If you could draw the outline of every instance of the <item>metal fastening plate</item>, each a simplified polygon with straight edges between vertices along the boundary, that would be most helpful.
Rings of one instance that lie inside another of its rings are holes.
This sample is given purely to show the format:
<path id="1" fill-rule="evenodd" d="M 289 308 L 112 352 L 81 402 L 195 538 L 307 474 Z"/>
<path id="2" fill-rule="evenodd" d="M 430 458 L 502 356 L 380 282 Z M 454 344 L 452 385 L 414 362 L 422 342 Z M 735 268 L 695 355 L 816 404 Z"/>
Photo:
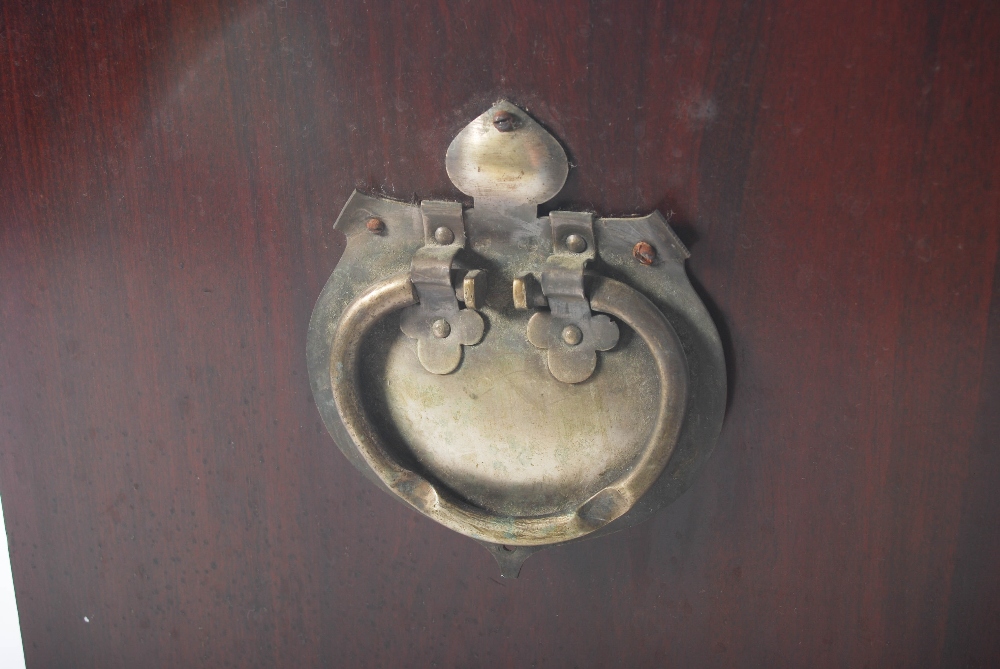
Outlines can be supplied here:
<path id="1" fill-rule="evenodd" d="M 456 370 L 461 360 L 463 347 L 477 344 L 484 334 L 483 318 L 476 312 L 473 305 L 460 309 L 452 277 L 453 258 L 465 247 L 466 239 L 461 204 L 453 202 L 424 201 L 420 206 L 424 230 L 424 247 L 418 250 L 411 261 L 410 280 L 417 294 L 418 303 L 405 309 L 400 313 L 400 330 L 417 341 L 417 356 L 426 371 L 436 374 L 446 374 Z M 463 279 L 463 300 L 469 302 L 466 291 L 475 298 L 477 282 L 486 282 L 480 270 Z"/>
<path id="2" fill-rule="evenodd" d="M 523 111 L 503 101 L 473 121 L 455 138 L 445 157 L 449 176 L 475 203 L 463 212 L 457 203 L 425 202 L 420 206 L 354 193 L 335 224 L 347 236 L 347 249 L 317 302 L 309 330 L 308 357 L 312 388 L 323 420 L 341 450 L 373 482 L 421 513 L 484 544 L 495 555 L 505 576 L 515 576 L 523 559 L 540 548 L 619 530 L 641 521 L 681 494 L 713 447 L 725 410 L 725 368 L 718 333 L 683 269 L 688 253 L 658 211 L 640 218 L 599 218 L 588 212 L 555 212 L 539 219 L 536 205 L 553 198 L 565 181 L 569 164 L 559 143 Z"/>
<path id="3" fill-rule="evenodd" d="M 593 230 L 593 215 L 585 212 L 560 212 L 550 213 L 550 222 L 553 253 L 547 258 L 540 280 L 541 290 L 546 300 L 548 310 L 534 313 L 528 323 L 527 336 L 529 341 L 538 348 L 547 349 L 547 364 L 554 377 L 565 383 L 580 383 L 591 376 L 597 365 L 597 351 L 607 351 L 617 343 L 619 336 L 618 326 L 605 314 L 593 315 L 584 290 L 584 270 L 587 264 L 597 256 Z"/>

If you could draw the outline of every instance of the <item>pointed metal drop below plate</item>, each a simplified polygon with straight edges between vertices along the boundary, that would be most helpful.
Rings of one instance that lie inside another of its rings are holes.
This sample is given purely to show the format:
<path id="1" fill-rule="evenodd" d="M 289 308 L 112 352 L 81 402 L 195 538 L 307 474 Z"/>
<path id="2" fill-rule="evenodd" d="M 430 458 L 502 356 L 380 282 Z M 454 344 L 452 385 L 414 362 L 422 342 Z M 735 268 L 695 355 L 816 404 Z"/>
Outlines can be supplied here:
<path id="1" fill-rule="evenodd" d="M 521 546 L 503 545 L 480 541 L 479 543 L 486 548 L 495 559 L 501 571 L 501 577 L 508 579 L 517 579 L 524 563 L 531 555 L 545 548 L 545 546 Z"/>

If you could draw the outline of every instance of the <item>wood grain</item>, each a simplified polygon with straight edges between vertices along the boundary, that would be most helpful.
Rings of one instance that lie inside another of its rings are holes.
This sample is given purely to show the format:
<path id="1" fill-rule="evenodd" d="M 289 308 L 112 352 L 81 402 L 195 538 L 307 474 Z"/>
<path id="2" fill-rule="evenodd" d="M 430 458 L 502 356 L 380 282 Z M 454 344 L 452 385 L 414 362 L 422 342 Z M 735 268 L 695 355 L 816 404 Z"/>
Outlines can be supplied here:
<path id="1" fill-rule="evenodd" d="M 992 666 L 1000 660 L 1000 124 L 1000 5 L 979 0 L 916 2 L 489 2 L 11 2 L 0 4 L 0 482 L 28 667 L 610 666 Z M 667 210 L 694 254 L 688 266 L 725 335 L 732 387 L 723 439 L 693 489 L 654 520 L 623 534 L 541 553 L 527 561 L 520 580 L 499 583 L 497 567 L 482 548 L 421 518 L 365 483 L 333 446 L 311 401 L 303 353 L 309 313 L 342 248 L 331 224 L 353 188 L 404 198 L 459 198 L 444 172 L 444 149 L 459 128 L 501 96 L 525 106 L 563 141 L 575 166 L 557 206 L 591 208 L 605 215 Z"/>

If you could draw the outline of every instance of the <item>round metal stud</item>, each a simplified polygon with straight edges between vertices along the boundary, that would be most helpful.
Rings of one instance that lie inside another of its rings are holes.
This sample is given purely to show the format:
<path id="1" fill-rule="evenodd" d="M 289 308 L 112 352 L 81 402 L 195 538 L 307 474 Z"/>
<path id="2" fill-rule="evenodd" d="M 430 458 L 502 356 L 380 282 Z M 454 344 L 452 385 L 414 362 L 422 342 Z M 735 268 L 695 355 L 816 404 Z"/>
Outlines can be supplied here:
<path id="1" fill-rule="evenodd" d="M 583 336 L 581 329 L 575 325 L 571 324 L 564 327 L 561 333 L 562 340 L 569 346 L 576 346 L 581 343 Z"/>
<path id="2" fill-rule="evenodd" d="M 451 229 L 444 226 L 441 226 L 436 229 L 434 233 L 434 238 L 437 243 L 443 245 L 451 244 L 455 238 L 454 234 Z"/>
<path id="3" fill-rule="evenodd" d="M 448 337 L 451 332 L 451 327 L 447 320 L 442 318 L 434 321 L 431 326 L 432 333 L 436 338 L 443 339 Z"/>
<path id="4" fill-rule="evenodd" d="M 570 234 L 565 238 L 565 243 L 568 250 L 574 253 L 582 253 L 586 250 L 588 245 L 586 240 L 582 236 L 575 234 Z"/>

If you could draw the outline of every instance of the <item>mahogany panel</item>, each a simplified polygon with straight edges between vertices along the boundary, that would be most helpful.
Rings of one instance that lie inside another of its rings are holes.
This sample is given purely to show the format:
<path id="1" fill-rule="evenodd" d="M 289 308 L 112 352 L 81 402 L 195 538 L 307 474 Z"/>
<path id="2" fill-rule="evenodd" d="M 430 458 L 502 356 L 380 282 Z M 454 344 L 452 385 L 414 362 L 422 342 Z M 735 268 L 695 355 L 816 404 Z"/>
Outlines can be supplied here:
<path id="1" fill-rule="evenodd" d="M 1000 5 L 976 0 L 810 3 L 775 1 L 491 3 L 285 0 L 258 2 L 10 1 L 0 5 L 0 418 L 0 483 L 28 667 L 577 666 L 989 666 L 1000 662 L 1000 267 Z M 655 519 L 625 533 L 540 553 L 527 562 L 518 581 L 502 581 L 487 552 L 391 501 L 350 468 L 323 429 L 310 395 L 303 350 L 310 310 L 343 247 L 331 225 L 353 188 L 404 199 L 461 197 L 446 178 L 443 157 L 449 141 L 466 122 L 501 96 L 526 107 L 564 142 L 575 167 L 555 206 L 590 208 L 606 215 L 668 210 L 693 254 L 688 268 L 723 332 L 730 372 L 729 412 L 718 448 L 692 489 Z"/>

